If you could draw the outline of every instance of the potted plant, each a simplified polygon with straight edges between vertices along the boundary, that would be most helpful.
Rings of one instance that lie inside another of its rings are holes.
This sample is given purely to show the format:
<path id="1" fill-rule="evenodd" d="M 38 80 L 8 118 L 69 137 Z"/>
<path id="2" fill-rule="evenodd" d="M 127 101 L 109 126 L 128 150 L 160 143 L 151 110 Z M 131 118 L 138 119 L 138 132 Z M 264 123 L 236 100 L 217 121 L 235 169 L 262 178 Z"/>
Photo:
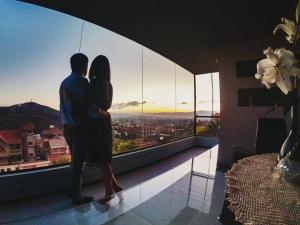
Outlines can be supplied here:
<path id="1" fill-rule="evenodd" d="M 259 61 L 257 65 L 257 73 L 255 74 L 255 78 L 260 80 L 268 89 L 275 83 L 282 92 L 282 103 L 284 115 L 290 117 L 291 124 L 289 133 L 287 138 L 284 142 L 280 151 L 279 157 L 279 161 L 277 168 L 281 171 L 281 175 L 285 178 L 289 179 L 293 179 L 300 176 L 300 147 L 299 124 L 298 99 L 297 82 L 297 78 L 300 78 L 300 72 L 299 63 L 295 56 L 298 41 L 300 37 L 300 26 L 299 22 L 300 16 L 300 0 L 299 0 L 296 7 L 295 14 L 295 22 L 286 18 L 282 18 L 282 23 L 276 26 L 273 32 L 275 34 L 279 29 L 286 33 L 286 38 L 291 46 L 291 51 L 282 47 L 274 50 L 270 47 L 263 51 L 266 56 L 266 58 Z"/>

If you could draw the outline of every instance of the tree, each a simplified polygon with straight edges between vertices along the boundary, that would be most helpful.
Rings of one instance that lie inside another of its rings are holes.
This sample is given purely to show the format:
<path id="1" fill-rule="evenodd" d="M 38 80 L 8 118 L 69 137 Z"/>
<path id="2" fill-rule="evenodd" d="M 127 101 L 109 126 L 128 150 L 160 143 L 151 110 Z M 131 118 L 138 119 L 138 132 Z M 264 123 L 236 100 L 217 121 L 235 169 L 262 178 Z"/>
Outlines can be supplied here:
<path id="1" fill-rule="evenodd" d="M 138 145 L 135 140 L 126 140 L 118 139 L 113 141 L 113 154 L 117 154 L 132 150 L 137 149 L 138 147 Z"/>

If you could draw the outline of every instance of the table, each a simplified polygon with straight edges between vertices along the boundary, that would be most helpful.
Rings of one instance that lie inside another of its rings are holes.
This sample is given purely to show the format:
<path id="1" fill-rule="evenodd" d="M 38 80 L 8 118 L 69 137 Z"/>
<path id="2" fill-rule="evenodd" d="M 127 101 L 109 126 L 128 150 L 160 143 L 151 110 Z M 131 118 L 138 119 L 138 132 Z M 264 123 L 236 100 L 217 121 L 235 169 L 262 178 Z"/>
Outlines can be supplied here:
<path id="1" fill-rule="evenodd" d="M 278 177 L 275 169 L 278 162 L 277 160 L 278 154 L 272 153 L 252 156 L 240 160 L 232 166 L 232 168 L 225 174 L 226 186 L 226 201 L 223 206 L 233 214 L 233 222 L 237 224 L 274 225 L 286 224 L 291 225 L 300 225 L 300 186 L 296 184 L 290 183 Z M 223 209 L 221 220 L 224 213 L 224 207 Z"/>

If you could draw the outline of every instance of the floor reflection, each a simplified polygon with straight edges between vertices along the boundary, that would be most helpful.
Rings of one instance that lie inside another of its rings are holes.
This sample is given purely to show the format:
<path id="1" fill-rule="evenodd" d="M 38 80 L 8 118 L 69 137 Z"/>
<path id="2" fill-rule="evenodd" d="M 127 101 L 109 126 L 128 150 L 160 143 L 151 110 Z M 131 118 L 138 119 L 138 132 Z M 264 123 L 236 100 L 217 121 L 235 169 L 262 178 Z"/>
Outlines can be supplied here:
<path id="1" fill-rule="evenodd" d="M 222 173 L 215 171 L 217 161 L 218 149 L 218 145 L 192 158 L 169 170 L 138 185 L 132 187 L 115 196 L 115 198 L 106 205 L 102 205 L 96 202 L 61 211 L 60 212 L 9 224 L 20 224 L 24 225 L 35 224 L 45 224 L 49 225 L 54 224 L 74 225 L 75 224 L 87 225 L 112 224 L 132 225 L 136 224 L 141 225 L 145 224 L 162 225 L 173 224 L 171 225 L 182 224 L 186 225 L 199 224 L 218 224 L 217 217 L 221 210 L 224 197 L 224 177 Z"/>
<path id="2" fill-rule="evenodd" d="M 224 189 L 223 174 L 215 171 L 211 168 L 216 168 L 217 152 L 218 148 L 215 147 L 171 170 L 157 177 L 134 188 L 134 191 L 125 192 L 126 197 L 124 203 L 125 206 L 131 210 L 121 215 L 106 223 L 107 224 L 143 224 L 165 225 L 168 224 L 182 224 L 186 225 L 191 224 L 218 224 L 217 217 L 221 210 L 223 199 L 223 189 L 220 189 L 221 185 Z M 214 188 L 217 184 L 219 188 Z"/>
<path id="3" fill-rule="evenodd" d="M 219 189 L 221 185 L 224 188 L 223 174 L 215 171 L 217 160 L 218 148 L 217 146 L 205 152 L 161 175 L 139 185 L 125 192 L 124 205 L 131 210 L 113 219 L 105 224 L 143 224 L 163 225 L 170 224 L 191 224 L 218 224 L 217 217 L 221 210 L 223 199 L 223 189 Z M 217 184 L 219 188 L 214 188 Z"/>

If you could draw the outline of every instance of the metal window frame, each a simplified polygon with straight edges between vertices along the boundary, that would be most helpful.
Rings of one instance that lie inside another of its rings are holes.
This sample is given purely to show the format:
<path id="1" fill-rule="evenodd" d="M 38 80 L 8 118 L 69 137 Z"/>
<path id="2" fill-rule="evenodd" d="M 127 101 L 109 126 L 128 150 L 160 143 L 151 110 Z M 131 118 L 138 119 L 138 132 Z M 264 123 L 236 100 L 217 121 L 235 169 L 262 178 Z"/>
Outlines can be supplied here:
<path id="1" fill-rule="evenodd" d="M 196 76 L 200 76 L 204 74 L 194 74 L 194 136 L 201 136 L 203 135 L 198 135 L 196 131 L 197 129 L 197 119 L 200 118 L 221 119 L 220 118 L 220 116 L 214 116 L 214 109 L 213 105 L 214 95 L 213 75 L 213 73 L 215 73 L 219 71 L 216 71 L 212 72 L 208 72 L 210 73 L 210 77 L 212 89 L 212 101 L 211 116 L 201 116 L 197 114 L 197 102 L 196 104 L 197 97 L 197 93 Z"/>

